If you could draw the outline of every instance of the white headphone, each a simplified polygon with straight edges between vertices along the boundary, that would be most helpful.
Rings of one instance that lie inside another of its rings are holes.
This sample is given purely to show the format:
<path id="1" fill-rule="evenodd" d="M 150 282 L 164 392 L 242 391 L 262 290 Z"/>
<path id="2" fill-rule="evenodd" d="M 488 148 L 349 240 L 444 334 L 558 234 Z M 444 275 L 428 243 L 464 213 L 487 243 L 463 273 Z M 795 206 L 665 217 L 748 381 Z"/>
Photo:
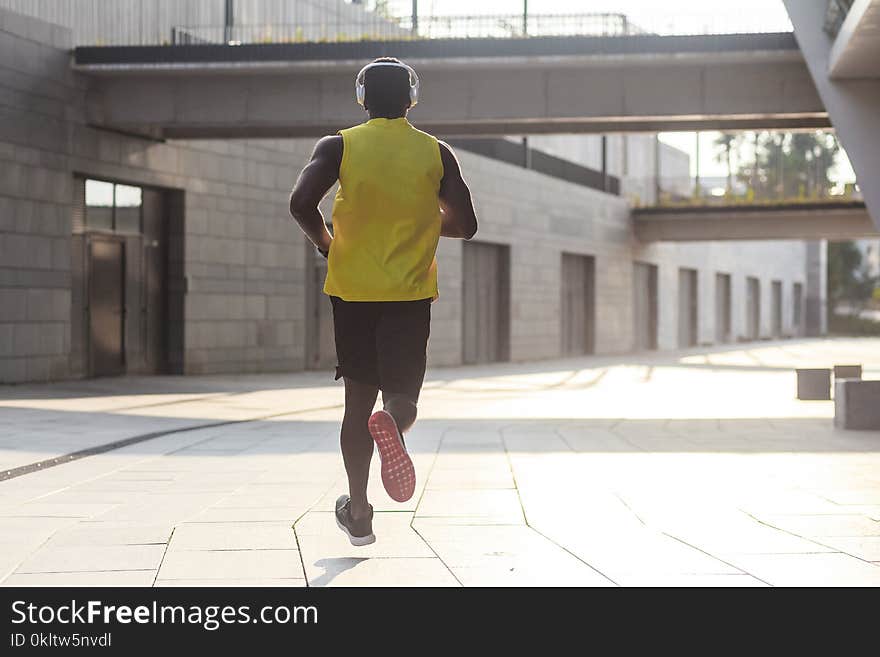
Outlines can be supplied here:
<path id="1" fill-rule="evenodd" d="M 407 71 L 409 75 L 410 87 L 410 108 L 416 105 L 418 101 L 419 89 L 419 78 L 415 71 L 409 66 L 403 63 L 391 62 L 373 62 L 362 68 L 356 79 L 356 96 L 358 104 L 364 106 L 365 96 L 365 75 L 368 70 L 375 67 L 387 66 L 401 68 Z"/>

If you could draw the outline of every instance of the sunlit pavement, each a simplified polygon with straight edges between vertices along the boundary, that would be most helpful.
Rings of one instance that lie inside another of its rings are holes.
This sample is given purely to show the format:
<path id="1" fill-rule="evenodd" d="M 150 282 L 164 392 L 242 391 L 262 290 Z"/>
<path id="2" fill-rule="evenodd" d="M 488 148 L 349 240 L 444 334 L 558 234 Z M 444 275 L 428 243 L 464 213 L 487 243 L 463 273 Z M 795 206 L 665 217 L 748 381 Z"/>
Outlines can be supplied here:
<path id="1" fill-rule="evenodd" d="M 353 548 L 334 524 L 331 505 L 346 486 L 337 444 L 343 391 L 326 375 L 126 378 L 0 388 L 0 471 L 26 472 L 0 482 L 0 578 L 4 585 L 311 585 L 497 585 L 656 586 L 880 585 L 880 432 L 846 432 L 832 428 L 833 403 L 796 401 L 794 367 L 862 363 L 866 378 L 880 378 L 880 340 L 842 339 L 765 342 L 713 350 L 434 370 L 423 392 L 420 421 L 407 438 L 420 482 L 413 500 L 403 505 L 390 501 L 373 476 L 376 544 Z M 55 457 L 145 435 L 150 438 L 53 466 Z M 14 470 L 40 461 L 39 469 Z"/>

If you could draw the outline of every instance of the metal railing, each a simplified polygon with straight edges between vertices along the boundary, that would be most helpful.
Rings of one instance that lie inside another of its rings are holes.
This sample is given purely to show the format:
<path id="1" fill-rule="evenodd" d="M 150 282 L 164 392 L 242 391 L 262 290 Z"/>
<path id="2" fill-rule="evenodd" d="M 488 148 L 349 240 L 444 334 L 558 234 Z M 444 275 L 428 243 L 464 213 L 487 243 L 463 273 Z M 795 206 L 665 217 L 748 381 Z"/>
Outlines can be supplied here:
<path id="1" fill-rule="evenodd" d="M 704 144 L 700 149 L 701 158 L 696 160 L 696 171 L 691 171 L 688 159 L 662 160 L 652 176 L 626 179 L 624 193 L 635 207 L 666 206 L 670 207 L 762 205 L 778 206 L 863 202 L 863 198 L 844 151 L 831 130 L 795 133 L 777 132 L 762 132 L 718 133 L 710 149 Z"/>
<path id="2" fill-rule="evenodd" d="M 750 15 L 747 11 L 733 17 L 707 11 L 678 14 L 666 12 L 659 6 L 638 11 L 636 20 L 621 13 L 579 13 L 547 14 L 519 12 L 522 2 L 513 0 L 503 6 L 509 11 L 496 14 L 480 14 L 481 3 L 471 3 L 471 15 L 458 15 L 456 5 L 439 0 L 421 3 L 416 14 L 411 0 L 245 0 L 109 0 L 0 0 L 0 7 L 72 29 L 74 46 L 137 45 L 260 43 L 455 38 L 511 38 L 555 36 L 620 36 L 642 34 L 669 35 L 696 35 L 790 31 L 785 18 Z"/>
<path id="3" fill-rule="evenodd" d="M 213 44 L 234 44 L 379 41 L 422 39 L 513 38 L 551 36 L 624 36 L 644 33 L 639 27 L 632 24 L 624 14 L 556 14 L 530 16 L 527 20 L 521 15 L 420 16 L 415 27 L 411 16 L 350 22 L 326 21 L 283 24 L 218 26 L 214 25 L 192 26 L 175 26 L 172 30 L 171 44 L 176 45 Z"/>
<path id="4" fill-rule="evenodd" d="M 720 176 L 697 178 L 693 176 L 669 176 L 629 179 L 626 195 L 635 207 L 743 206 L 748 205 L 784 206 L 860 202 L 864 200 L 857 184 L 853 182 L 829 182 L 817 183 L 811 180 L 808 174 L 800 172 L 789 174 L 784 182 L 770 181 L 750 182 L 746 176 L 738 175 L 730 179 Z M 637 194 L 628 193 L 633 189 L 639 189 Z"/>
<path id="5" fill-rule="evenodd" d="M 488 138 L 457 138 L 446 140 L 455 148 L 531 170 L 559 179 L 615 195 L 620 195 L 620 181 L 617 177 L 547 153 L 529 146 L 528 142 L 518 143 L 506 139 Z"/>

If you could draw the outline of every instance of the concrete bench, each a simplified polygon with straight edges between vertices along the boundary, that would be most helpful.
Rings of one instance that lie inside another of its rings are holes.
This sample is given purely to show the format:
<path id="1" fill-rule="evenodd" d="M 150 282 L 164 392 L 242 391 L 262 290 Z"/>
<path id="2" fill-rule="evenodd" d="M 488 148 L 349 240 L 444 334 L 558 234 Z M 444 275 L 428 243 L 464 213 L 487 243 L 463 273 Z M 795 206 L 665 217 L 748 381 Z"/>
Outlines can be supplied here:
<path id="1" fill-rule="evenodd" d="M 862 379 L 862 365 L 835 365 L 833 369 L 833 373 L 835 381 L 838 379 Z"/>
<path id="2" fill-rule="evenodd" d="M 836 428 L 855 430 L 880 430 L 880 380 L 840 379 L 835 382 L 835 407 L 834 424 Z"/>
<path id="3" fill-rule="evenodd" d="M 832 370 L 829 368 L 806 368 L 796 370 L 797 380 L 797 399 L 802 400 L 831 400 L 831 376 Z"/>

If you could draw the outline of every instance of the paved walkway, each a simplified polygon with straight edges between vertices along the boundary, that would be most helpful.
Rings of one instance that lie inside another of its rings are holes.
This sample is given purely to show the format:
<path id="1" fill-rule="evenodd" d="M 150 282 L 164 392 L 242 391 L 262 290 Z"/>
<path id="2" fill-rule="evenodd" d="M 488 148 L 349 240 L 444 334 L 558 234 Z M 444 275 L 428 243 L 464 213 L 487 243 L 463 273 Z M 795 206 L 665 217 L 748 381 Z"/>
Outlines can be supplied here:
<path id="1" fill-rule="evenodd" d="M 832 403 L 795 401 L 794 366 L 863 363 L 868 378 L 880 378 L 880 339 L 787 341 L 681 353 L 434 370 L 421 403 L 422 418 L 408 438 L 420 484 L 411 503 L 391 503 L 374 475 L 375 545 L 354 549 L 336 528 L 330 510 L 345 481 L 337 446 L 342 394 L 326 375 L 106 379 L 39 386 L 0 387 L 0 473 L 40 462 L 41 469 L 0 481 L 0 580 L 5 585 L 443 585 L 669 585 L 673 586 L 880 585 L 880 432 L 842 432 L 832 428 Z M 147 434 L 152 438 L 48 468 L 55 457 Z"/>

